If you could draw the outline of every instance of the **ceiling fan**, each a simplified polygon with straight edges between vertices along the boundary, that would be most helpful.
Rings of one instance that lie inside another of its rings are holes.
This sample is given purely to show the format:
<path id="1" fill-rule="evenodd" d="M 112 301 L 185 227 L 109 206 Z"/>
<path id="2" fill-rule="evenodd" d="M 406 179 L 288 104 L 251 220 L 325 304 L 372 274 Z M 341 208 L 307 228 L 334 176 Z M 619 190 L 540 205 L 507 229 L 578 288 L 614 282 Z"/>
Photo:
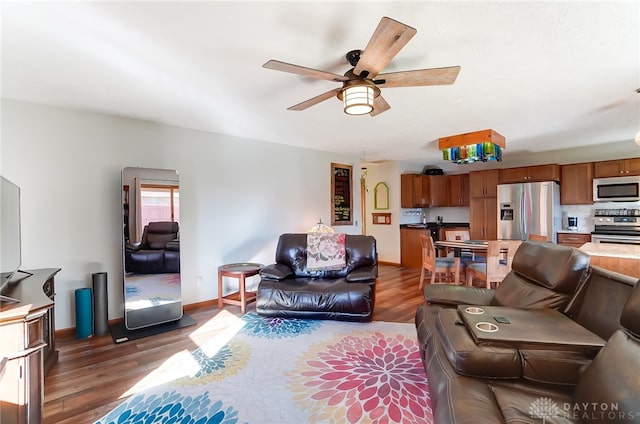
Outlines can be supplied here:
<path id="1" fill-rule="evenodd" d="M 364 51 L 352 50 L 346 54 L 346 60 L 354 67 L 342 75 L 274 60 L 267 61 L 263 66 L 265 68 L 342 83 L 342 87 L 334 89 L 288 108 L 288 110 L 304 110 L 334 96 L 343 101 L 345 113 L 353 115 L 369 114 L 373 117 L 391 108 L 381 95 L 380 88 L 425 86 L 434 85 L 448 85 L 454 83 L 460 70 L 460 66 L 414 70 L 379 74 L 417 32 L 416 29 L 384 16 L 369 41 Z"/>

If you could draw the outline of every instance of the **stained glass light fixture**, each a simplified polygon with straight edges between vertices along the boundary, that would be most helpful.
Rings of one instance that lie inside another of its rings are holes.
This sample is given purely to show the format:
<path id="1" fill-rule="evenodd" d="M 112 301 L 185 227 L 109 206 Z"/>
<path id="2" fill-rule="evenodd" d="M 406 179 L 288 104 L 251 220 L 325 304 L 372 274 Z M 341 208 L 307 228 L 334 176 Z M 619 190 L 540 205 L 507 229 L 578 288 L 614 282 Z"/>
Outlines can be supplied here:
<path id="1" fill-rule="evenodd" d="M 502 149 L 506 149 L 506 141 L 504 136 L 491 129 L 478 131 L 451 136 L 439 139 L 439 149 L 442 151 L 444 160 L 459 164 L 464 164 L 477 162 L 498 161 L 502 161 Z"/>

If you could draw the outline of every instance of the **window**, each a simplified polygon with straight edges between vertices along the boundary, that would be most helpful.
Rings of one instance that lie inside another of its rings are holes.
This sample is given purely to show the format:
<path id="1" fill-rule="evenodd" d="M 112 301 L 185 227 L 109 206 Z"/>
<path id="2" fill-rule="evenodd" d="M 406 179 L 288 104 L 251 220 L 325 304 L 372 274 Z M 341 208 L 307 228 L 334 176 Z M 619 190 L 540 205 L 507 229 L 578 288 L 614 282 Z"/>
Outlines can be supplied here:
<path id="1" fill-rule="evenodd" d="M 168 221 L 180 222 L 179 209 L 179 190 L 178 186 L 166 186 L 141 184 L 141 215 L 142 227 L 146 226 L 149 222 Z"/>

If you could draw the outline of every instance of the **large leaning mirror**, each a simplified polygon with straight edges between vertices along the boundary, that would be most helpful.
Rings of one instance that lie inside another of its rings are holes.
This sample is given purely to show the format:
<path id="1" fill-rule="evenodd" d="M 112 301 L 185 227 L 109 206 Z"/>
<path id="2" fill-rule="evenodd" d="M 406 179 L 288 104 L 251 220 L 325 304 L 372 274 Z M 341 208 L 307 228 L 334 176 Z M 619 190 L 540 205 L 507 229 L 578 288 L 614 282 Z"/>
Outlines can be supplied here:
<path id="1" fill-rule="evenodd" d="M 180 245 L 179 180 L 177 171 L 171 170 L 128 167 L 122 171 L 123 240 L 124 284 L 124 319 L 126 329 L 133 330 L 158 324 L 179 320 L 182 316 L 180 265 Z"/>

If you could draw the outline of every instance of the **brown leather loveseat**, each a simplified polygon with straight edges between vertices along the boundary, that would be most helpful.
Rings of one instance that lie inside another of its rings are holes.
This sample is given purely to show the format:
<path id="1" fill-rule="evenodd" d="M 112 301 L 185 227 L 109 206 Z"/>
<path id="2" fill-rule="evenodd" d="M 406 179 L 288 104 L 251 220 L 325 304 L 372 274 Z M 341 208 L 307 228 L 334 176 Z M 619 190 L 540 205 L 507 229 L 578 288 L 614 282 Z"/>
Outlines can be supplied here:
<path id="1" fill-rule="evenodd" d="M 334 270 L 310 271 L 307 267 L 307 234 L 282 234 L 276 249 L 276 263 L 264 267 L 260 272 L 261 280 L 257 288 L 256 309 L 257 313 L 264 316 L 318 319 L 331 319 L 349 321 L 371 321 L 375 297 L 375 282 L 378 274 L 376 240 L 372 236 L 354 235 L 345 235 L 345 245 L 346 263 L 343 268 Z"/>
<path id="2" fill-rule="evenodd" d="M 418 338 L 429 385 L 435 423 L 541 423 L 545 423 L 640 422 L 640 317 L 640 290 L 635 279 L 595 267 L 589 267 L 589 256 L 575 249 L 548 243 L 524 242 L 514 257 L 512 271 L 496 290 L 433 284 L 424 289 L 427 305 L 420 306 L 415 316 Z M 473 329 L 465 312 L 473 304 L 488 314 L 484 317 L 498 328 L 494 334 L 511 334 L 511 339 L 484 335 Z M 523 322 L 514 319 L 508 324 L 500 324 L 492 319 L 499 315 L 516 318 L 520 315 L 538 317 L 536 321 Z M 559 324 L 535 329 L 548 316 L 552 316 Z M 583 338 L 585 331 L 594 343 L 589 345 Z"/>

